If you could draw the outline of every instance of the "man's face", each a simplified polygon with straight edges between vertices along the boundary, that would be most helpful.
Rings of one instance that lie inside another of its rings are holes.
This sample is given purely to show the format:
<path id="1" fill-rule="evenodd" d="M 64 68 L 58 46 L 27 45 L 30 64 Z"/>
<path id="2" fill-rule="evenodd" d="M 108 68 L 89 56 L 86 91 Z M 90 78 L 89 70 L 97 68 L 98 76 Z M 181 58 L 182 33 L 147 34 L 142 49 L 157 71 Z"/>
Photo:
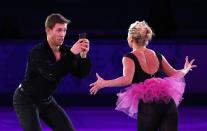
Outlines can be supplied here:
<path id="1" fill-rule="evenodd" d="M 55 46 L 59 46 L 62 45 L 62 44 L 64 40 L 64 38 L 66 34 L 67 29 L 67 25 L 66 23 L 64 24 L 57 23 L 52 29 L 48 28 L 46 30 L 48 39 L 51 43 L 52 44 Z"/>

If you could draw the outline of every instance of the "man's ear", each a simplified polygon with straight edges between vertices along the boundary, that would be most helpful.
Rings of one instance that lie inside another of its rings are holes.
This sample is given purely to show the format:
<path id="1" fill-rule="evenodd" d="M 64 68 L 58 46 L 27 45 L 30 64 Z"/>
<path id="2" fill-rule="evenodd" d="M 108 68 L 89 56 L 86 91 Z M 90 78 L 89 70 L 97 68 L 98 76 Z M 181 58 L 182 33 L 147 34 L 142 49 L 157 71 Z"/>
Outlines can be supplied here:
<path id="1" fill-rule="evenodd" d="M 50 34 L 49 33 L 51 29 L 47 27 L 45 29 L 46 34 Z"/>

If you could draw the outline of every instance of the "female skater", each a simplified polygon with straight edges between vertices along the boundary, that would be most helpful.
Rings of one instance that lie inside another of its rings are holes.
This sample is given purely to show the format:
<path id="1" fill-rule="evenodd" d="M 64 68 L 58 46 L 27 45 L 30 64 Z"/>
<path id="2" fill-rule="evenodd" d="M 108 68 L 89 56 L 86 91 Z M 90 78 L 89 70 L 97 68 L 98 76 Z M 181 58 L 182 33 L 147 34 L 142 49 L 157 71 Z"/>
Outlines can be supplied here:
<path id="1" fill-rule="evenodd" d="M 189 71 L 193 69 L 197 65 L 193 65 L 194 59 L 189 62 L 188 57 L 185 58 L 184 68 L 180 70 L 177 70 L 172 67 L 165 58 L 164 56 L 157 52 L 146 47 L 147 46 L 152 37 L 153 33 L 151 29 L 145 21 L 137 21 L 130 25 L 128 32 L 128 38 L 127 38 L 129 46 L 132 48 L 132 52 L 129 53 L 124 56 L 122 61 L 123 63 L 123 76 L 117 78 L 112 80 L 105 80 L 96 73 L 97 81 L 89 85 L 91 86 L 90 93 L 95 95 L 99 90 L 105 87 L 110 87 L 129 86 L 119 93 L 118 92 L 118 97 L 116 110 L 122 111 L 132 117 L 137 119 L 137 123 L 138 127 L 137 130 L 142 131 L 178 131 L 178 114 L 177 107 L 181 101 L 185 86 L 184 77 Z M 161 78 L 161 71 L 162 71 L 169 77 Z"/>

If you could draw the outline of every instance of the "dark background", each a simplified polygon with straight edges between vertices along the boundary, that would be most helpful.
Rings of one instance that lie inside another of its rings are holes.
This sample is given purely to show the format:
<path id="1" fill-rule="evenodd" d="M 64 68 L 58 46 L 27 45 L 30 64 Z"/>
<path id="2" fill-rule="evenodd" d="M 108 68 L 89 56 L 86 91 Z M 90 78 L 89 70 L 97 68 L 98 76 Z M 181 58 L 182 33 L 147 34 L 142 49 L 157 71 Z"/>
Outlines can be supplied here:
<path id="1" fill-rule="evenodd" d="M 206 38 L 207 34 L 206 32 L 207 24 L 206 26 L 207 21 L 205 7 L 206 9 L 206 4 L 205 0 L 129 0 L 125 1 L 115 0 L 54 0 L 42 0 L 44 1 L 36 0 L 20 0 L 16 1 L 8 0 L 1 3 L 0 8 L 1 13 L 0 24 L 1 38 L 4 39 L 9 38 L 22 39 L 42 38 L 44 34 L 44 22 L 46 17 L 51 13 L 60 13 L 62 14 L 72 21 L 72 23 L 69 29 L 69 33 L 72 37 L 81 31 L 87 31 L 91 37 L 118 38 L 116 37 L 122 38 L 126 36 L 127 30 L 130 24 L 136 20 L 146 20 L 153 29 L 156 35 L 156 39 L 182 38 Z"/>
<path id="2" fill-rule="evenodd" d="M 195 57 L 198 67 L 186 76 L 186 89 L 183 104 L 190 105 L 207 105 L 206 98 L 207 92 L 206 83 L 207 63 L 206 59 L 207 45 L 207 28 L 206 2 L 202 0 L 126 0 L 128 1 L 108 0 L 101 1 L 95 0 L 87 0 L 83 1 L 79 0 L 34 0 L 28 1 L 24 0 L 14 1 L 8 0 L 1 2 L 0 7 L 1 16 L 0 17 L 0 105 L 11 105 L 13 93 L 23 78 L 28 54 L 32 47 L 45 38 L 44 23 L 47 16 L 52 13 L 60 13 L 73 22 L 69 25 L 65 43 L 71 46 L 78 38 L 78 33 L 86 32 L 91 44 L 90 55 L 93 64 L 91 74 L 83 80 L 77 78 L 70 75 L 66 76 L 62 81 L 55 95 L 61 104 L 80 105 L 114 105 L 116 101 L 116 94 L 125 87 L 109 89 L 104 89 L 99 92 L 97 96 L 89 96 L 89 83 L 96 81 L 95 73 L 97 72 L 106 79 L 111 79 L 122 75 L 122 65 L 121 60 L 123 55 L 130 51 L 126 39 L 129 25 L 137 20 L 145 20 L 152 28 L 155 33 L 153 40 L 149 45 L 150 48 L 160 51 L 176 69 L 183 69 L 184 59 L 187 54 L 191 59 Z"/>

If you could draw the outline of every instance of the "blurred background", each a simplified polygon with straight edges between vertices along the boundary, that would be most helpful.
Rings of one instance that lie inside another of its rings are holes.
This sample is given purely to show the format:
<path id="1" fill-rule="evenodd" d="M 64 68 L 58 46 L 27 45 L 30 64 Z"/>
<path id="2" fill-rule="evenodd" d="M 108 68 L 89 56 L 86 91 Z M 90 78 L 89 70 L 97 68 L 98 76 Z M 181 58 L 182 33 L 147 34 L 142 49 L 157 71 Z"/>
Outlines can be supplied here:
<path id="1" fill-rule="evenodd" d="M 91 72 L 86 78 L 82 79 L 77 78 L 69 74 L 62 80 L 55 94 L 57 101 L 66 108 L 67 113 L 69 114 L 78 131 L 124 131 L 134 131 L 136 127 L 136 121 L 125 116 L 124 114 L 114 111 L 115 104 L 117 98 L 116 94 L 125 87 L 108 88 L 102 90 L 95 96 L 89 95 L 89 84 L 96 80 L 95 72 L 99 73 L 104 79 L 112 79 L 122 75 L 122 58 L 124 54 L 131 51 L 126 40 L 129 25 L 137 20 L 141 21 L 144 20 L 151 26 L 155 34 L 152 41 L 149 44 L 149 48 L 154 49 L 162 53 L 167 59 L 171 65 L 177 69 L 183 68 L 185 56 L 189 56 L 190 59 L 196 58 L 195 64 L 199 65 L 185 77 L 186 85 L 186 89 L 184 95 L 184 99 L 179 109 L 181 117 L 179 130 L 184 131 L 202 131 L 207 129 L 206 111 L 207 101 L 207 89 L 206 85 L 207 63 L 207 17 L 205 9 L 207 4 L 206 0 L 109 0 L 20 0 L 16 1 L 8 0 L 6 1 L 1 1 L 0 8 L 1 15 L 0 18 L 0 116 L 5 119 L 0 119 L 0 130 L 11 131 L 16 131 L 21 129 L 18 124 L 12 106 L 12 99 L 13 93 L 24 77 L 27 58 L 31 48 L 40 42 L 45 38 L 45 33 L 44 24 L 46 17 L 52 13 L 60 13 L 73 22 L 68 27 L 68 29 L 64 44 L 71 45 L 78 40 L 78 34 L 83 32 L 87 33 L 87 37 L 90 41 L 91 46 L 89 54 L 92 62 L 92 68 Z M 105 125 L 98 123 L 103 118 L 106 123 Z M 90 123 L 97 123 L 92 125 Z"/>
<path id="2" fill-rule="evenodd" d="M 87 32 L 87 37 L 91 43 L 91 49 L 89 54 L 92 62 L 92 70 L 89 76 L 81 80 L 73 76 L 69 75 L 63 79 L 55 95 L 59 99 L 62 104 L 87 105 L 114 105 L 116 100 L 116 95 L 123 87 L 119 87 L 111 89 L 104 89 L 99 92 L 97 96 L 89 96 L 89 84 L 96 80 L 95 73 L 98 72 L 104 79 L 111 79 L 122 75 L 122 65 L 121 60 L 124 54 L 130 51 L 126 39 L 129 25 L 137 20 L 141 21 L 144 20 L 151 26 L 155 34 L 154 38 L 149 45 L 150 48 L 160 51 L 176 69 L 183 68 L 184 59 L 187 54 L 190 59 L 195 58 L 198 68 L 195 69 L 186 76 L 186 82 L 187 84 L 183 104 L 203 105 L 207 104 L 206 101 L 207 90 L 206 85 L 207 62 L 206 58 L 207 46 L 207 16 L 204 10 L 206 7 L 206 2 L 202 0 L 144 0 L 146 1 L 136 0 L 121 1 L 115 0 L 114 1 L 108 0 L 101 1 L 93 0 L 46 0 L 42 1 L 38 0 L 32 1 L 22 0 L 16 1 L 6 0 L 0 6 L 0 10 L 2 13 L 0 19 L 0 104 L 5 105 L 11 105 L 12 97 L 13 93 L 23 78 L 28 54 L 32 47 L 43 40 L 45 38 L 44 23 L 47 16 L 52 13 L 60 13 L 73 22 L 69 25 L 65 43 L 71 46 L 78 38 L 78 33 Z"/>

